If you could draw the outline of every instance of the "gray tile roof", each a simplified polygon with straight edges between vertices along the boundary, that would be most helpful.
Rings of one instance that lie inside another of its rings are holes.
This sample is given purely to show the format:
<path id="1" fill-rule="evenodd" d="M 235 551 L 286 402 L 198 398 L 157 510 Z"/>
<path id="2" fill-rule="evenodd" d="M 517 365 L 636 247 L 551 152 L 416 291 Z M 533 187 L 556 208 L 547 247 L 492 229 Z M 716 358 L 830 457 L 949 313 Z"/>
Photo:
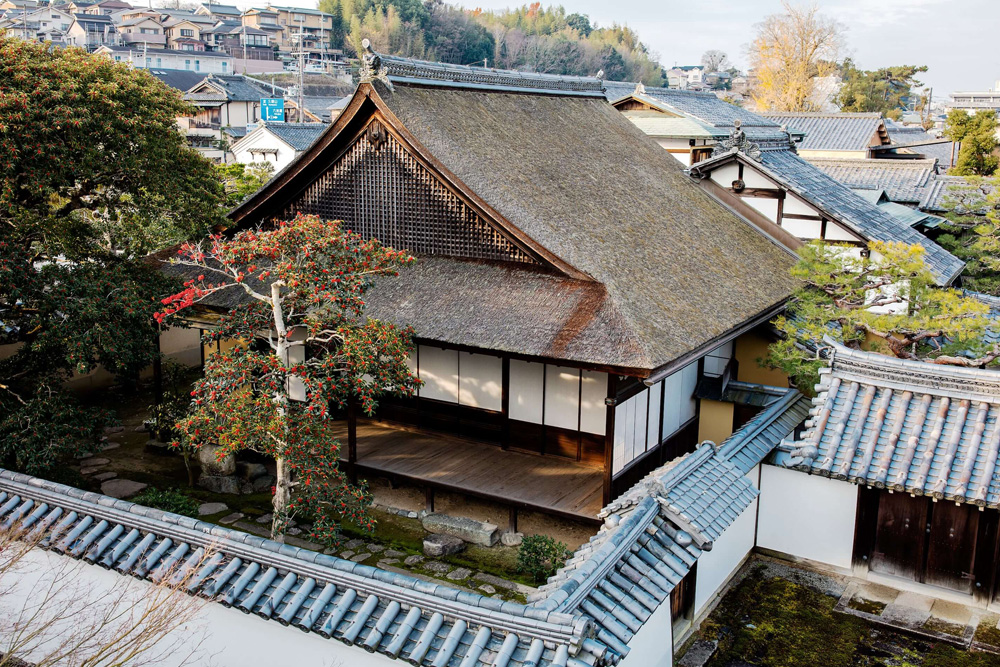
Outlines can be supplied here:
<path id="1" fill-rule="evenodd" d="M 328 125 L 324 123 L 266 123 L 266 129 L 297 151 L 304 151 L 324 132 Z"/>
<path id="2" fill-rule="evenodd" d="M 666 110 L 690 117 L 708 125 L 722 130 L 727 134 L 733 129 L 735 120 L 740 120 L 743 129 L 749 138 L 755 141 L 778 141 L 787 142 L 787 135 L 781 129 L 782 123 L 778 123 L 720 99 L 714 93 L 651 87 L 643 87 L 639 96 L 647 98 Z M 636 83 L 606 81 L 604 83 L 607 100 L 614 102 L 636 93 L 637 87 Z"/>
<path id="3" fill-rule="evenodd" d="M 917 142 L 931 141 L 938 138 L 926 131 L 922 127 L 906 126 L 901 125 L 891 120 L 886 120 L 886 125 L 892 144 L 902 147 Z M 937 159 L 939 171 L 943 172 L 952 166 L 953 156 L 953 142 L 945 142 L 912 147 L 912 152 L 922 154 L 931 159 Z"/>
<path id="4" fill-rule="evenodd" d="M 831 178 L 817 167 L 790 150 L 765 150 L 758 165 L 771 177 L 834 219 L 844 224 L 856 233 L 869 240 L 902 242 L 912 245 L 921 245 L 926 249 L 925 261 L 940 285 L 949 285 L 964 268 L 965 264 L 936 243 Z M 698 163 L 692 170 L 709 169 L 736 154 L 729 153 Z"/>
<path id="5" fill-rule="evenodd" d="M 204 73 L 195 72 L 187 70 L 179 70 L 152 68 L 148 72 L 167 85 L 182 92 L 186 91 L 204 79 Z"/>
<path id="6" fill-rule="evenodd" d="M 875 190 L 852 188 L 853 192 L 891 215 L 900 221 L 919 230 L 923 230 L 936 228 L 947 221 L 943 218 L 908 206 L 891 201 L 884 190 Z"/>
<path id="7" fill-rule="evenodd" d="M 974 292 L 969 290 L 963 290 L 964 294 L 976 298 L 989 306 L 990 310 L 989 314 L 994 323 L 986 329 L 984 340 L 987 344 L 994 345 L 1000 343 L 1000 297 L 987 294 Z"/>
<path id="8" fill-rule="evenodd" d="M 602 512 L 605 522 L 599 533 L 577 551 L 573 558 L 533 597 L 533 605 L 545 609 L 584 613 L 595 621 L 598 639 L 623 655 L 628 651 L 627 644 L 697 561 L 752 502 L 758 493 L 746 474 L 794 430 L 807 413 L 810 401 L 791 389 L 781 398 L 717 447 L 706 441 L 699 449 L 656 470 Z"/>
<path id="9" fill-rule="evenodd" d="M 805 134 L 805 139 L 798 145 L 801 150 L 859 151 L 866 151 L 872 143 L 888 143 L 887 138 L 879 137 L 881 127 L 884 131 L 881 115 L 877 113 L 783 113 L 770 112 L 760 114 L 773 122 L 787 126 Z"/>
<path id="10" fill-rule="evenodd" d="M 950 204 L 947 199 L 959 196 L 962 192 L 978 189 L 982 192 L 992 192 L 992 187 L 987 181 L 978 186 L 973 185 L 963 176 L 949 176 L 939 175 L 932 182 L 919 206 L 921 210 L 938 213 L 948 212 Z M 981 210 L 978 214 L 982 214 Z"/>
<path id="11" fill-rule="evenodd" d="M 879 189 L 884 190 L 892 201 L 916 205 L 926 197 L 929 189 L 935 180 L 936 164 L 934 160 L 854 159 L 816 158 L 806 157 L 808 161 L 836 180 L 851 188 Z"/>
<path id="12" fill-rule="evenodd" d="M 8 524 L 21 519 L 25 529 L 38 530 L 43 535 L 42 548 L 138 578 L 154 579 L 175 565 L 185 574 L 190 567 L 201 567 L 192 578 L 189 592 L 247 613 L 417 665 L 501 665 L 509 667 L 588 665 L 610 665 L 618 661 L 606 646 L 590 638 L 591 626 L 582 615 L 506 602 L 260 538 L 245 533 L 12 472 L 0 471 L 0 518 Z M 214 553 L 204 561 L 206 550 Z"/>
<path id="13" fill-rule="evenodd" d="M 829 369 L 823 369 L 807 430 L 799 442 L 776 455 L 775 463 L 815 474 L 891 490 L 992 507 L 1000 507 L 1000 481 L 997 476 L 1000 453 L 1000 374 L 995 370 L 954 367 L 901 359 L 849 349 L 834 343 Z"/>
<path id="14" fill-rule="evenodd" d="M 202 82 L 193 86 L 184 97 L 190 101 L 207 100 L 240 101 L 251 102 L 258 101 L 263 98 L 268 98 L 272 96 L 270 86 L 256 81 L 243 75 L 210 74 L 204 78 L 203 83 L 207 83 L 221 92 L 193 93 L 189 91 L 200 86 Z"/>

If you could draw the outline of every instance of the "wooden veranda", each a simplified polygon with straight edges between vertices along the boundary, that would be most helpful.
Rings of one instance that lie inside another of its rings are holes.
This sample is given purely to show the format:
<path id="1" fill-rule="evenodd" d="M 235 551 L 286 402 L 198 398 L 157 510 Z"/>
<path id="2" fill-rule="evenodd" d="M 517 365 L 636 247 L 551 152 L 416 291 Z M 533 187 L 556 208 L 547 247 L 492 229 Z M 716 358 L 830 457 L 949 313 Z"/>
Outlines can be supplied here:
<path id="1" fill-rule="evenodd" d="M 431 492 L 435 489 L 467 495 L 498 503 L 515 511 L 519 509 L 533 510 L 581 521 L 595 522 L 602 507 L 603 471 L 598 467 L 554 456 L 540 456 L 503 449 L 497 446 L 448 435 L 418 431 L 371 421 L 358 419 L 355 469 L 359 477 L 382 476 L 423 487 Z M 348 426 L 346 421 L 341 423 L 342 432 L 339 436 L 345 445 L 344 458 L 347 459 Z"/>

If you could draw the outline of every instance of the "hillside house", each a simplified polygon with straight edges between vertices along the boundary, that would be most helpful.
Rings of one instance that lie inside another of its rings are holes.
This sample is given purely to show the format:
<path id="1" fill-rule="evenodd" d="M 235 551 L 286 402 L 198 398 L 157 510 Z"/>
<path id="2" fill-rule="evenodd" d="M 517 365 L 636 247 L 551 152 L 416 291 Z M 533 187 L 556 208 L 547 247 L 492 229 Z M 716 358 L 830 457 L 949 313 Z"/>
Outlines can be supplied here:
<path id="1" fill-rule="evenodd" d="M 236 162 L 249 164 L 256 163 L 267 163 L 272 165 L 275 173 L 281 170 L 307 149 L 328 127 L 328 123 L 298 123 L 270 122 L 260 124 L 243 138 L 233 144 L 230 149 Z"/>
<path id="2" fill-rule="evenodd" d="M 208 74 L 212 73 L 227 74 L 233 70 L 233 59 L 224 53 L 158 48 L 151 48 L 142 44 L 117 46 L 105 45 L 94 51 L 106 55 L 117 62 L 129 62 L 134 67 L 146 69 L 184 70 Z"/>
<path id="3" fill-rule="evenodd" d="M 163 27 L 156 18 L 149 16 L 139 16 L 121 22 L 118 26 L 121 37 L 122 44 L 126 46 L 139 47 L 145 46 L 155 48 L 163 48 L 166 43 L 166 35 Z"/>
<path id="4" fill-rule="evenodd" d="M 102 14 L 95 15 L 76 13 L 67 31 L 65 40 L 67 44 L 84 48 L 90 51 L 95 51 L 101 47 L 114 47 L 120 45 L 120 35 L 117 28 L 109 16 Z"/>
<path id="5" fill-rule="evenodd" d="M 225 162 L 232 161 L 232 155 L 229 148 L 230 136 L 224 131 L 228 128 L 239 129 L 238 136 L 243 137 L 248 127 L 260 121 L 260 100 L 272 97 L 271 87 L 243 75 L 235 74 L 215 74 L 207 77 L 184 93 L 184 99 L 195 106 L 196 112 L 194 116 L 178 119 L 178 123 L 191 145 L 209 159 Z"/>

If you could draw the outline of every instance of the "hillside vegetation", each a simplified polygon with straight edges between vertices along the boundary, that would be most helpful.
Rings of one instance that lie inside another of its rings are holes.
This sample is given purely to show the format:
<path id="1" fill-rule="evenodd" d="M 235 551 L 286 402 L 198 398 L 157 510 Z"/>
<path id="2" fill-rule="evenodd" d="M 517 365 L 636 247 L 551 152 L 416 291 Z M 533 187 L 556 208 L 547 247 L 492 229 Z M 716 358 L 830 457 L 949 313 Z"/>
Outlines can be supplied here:
<path id="1" fill-rule="evenodd" d="M 507 68 L 556 74 L 594 75 L 603 69 L 606 79 L 640 81 L 650 85 L 663 85 L 662 67 L 630 27 L 614 24 L 608 27 L 594 26 L 586 15 L 566 13 L 562 6 L 543 8 L 539 2 L 513 9 L 498 11 L 468 10 L 436 0 L 320 0 L 318 9 L 335 15 L 332 45 L 357 54 L 362 38 L 368 37 L 378 52 L 458 64 L 487 64 L 492 67 Z"/>

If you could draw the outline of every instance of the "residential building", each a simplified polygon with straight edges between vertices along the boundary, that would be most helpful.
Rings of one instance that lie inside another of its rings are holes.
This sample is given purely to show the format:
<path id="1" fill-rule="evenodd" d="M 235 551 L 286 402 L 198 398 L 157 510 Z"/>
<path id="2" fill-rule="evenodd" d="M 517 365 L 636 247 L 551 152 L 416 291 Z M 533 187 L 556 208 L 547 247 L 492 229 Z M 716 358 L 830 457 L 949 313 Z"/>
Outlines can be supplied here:
<path id="1" fill-rule="evenodd" d="M 678 89 L 699 89 L 703 88 L 705 71 L 702 66 L 674 66 L 666 71 L 666 74 L 669 88 Z"/>
<path id="2" fill-rule="evenodd" d="M 121 41 L 119 32 L 109 16 L 102 14 L 97 15 L 76 13 L 74 19 L 66 33 L 65 41 L 68 45 L 83 47 L 90 51 L 94 51 L 101 47 L 113 47 L 119 45 Z"/>
<path id="3" fill-rule="evenodd" d="M 229 145 L 232 140 L 242 138 L 249 128 L 260 121 L 260 100 L 274 96 L 270 86 L 242 75 L 224 75 L 214 74 L 206 77 L 185 92 L 184 98 L 197 108 L 194 116 L 177 119 L 178 123 L 191 145 L 209 159 L 228 163 L 233 160 Z M 227 128 L 235 129 L 236 133 L 226 132 Z M 281 89 L 276 89 L 277 94 L 281 95 Z"/>
<path id="4" fill-rule="evenodd" d="M 2 0 L 0 3 L 0 11 L 7 13 L 14 12 L 29 12 L 39 8 L 41 6 L 38 0 Z"/>
<path id="5" fill-rule="evenodd" d="M 805 136 L 797 146 L 799 154 L 805 159 L 820 158 L 863 159 L 873 157 L 873 150 L 878 147 L 890 145 L 891 141 L 885 122 L 880 113 L 849 113 L 845 112 L 829 113 L 811 112 L 791 113 L 765 112 L 758 115 Z"/>
<path id="6" fill-rule="evenodd" d="M 233 70 L 233 60 L 228 54 L 203 51 L 194 51 L 144 47 L 140 44 L 135 46 L 105 46 L 98 48 L 96 52 L 107 55 L 117 62 L 129 62 L 135 67 L 147 69 L 160 69 L 185 70 L 207 74 L 215 73 L 228 74 Z"/>
<path id="7" fill-rule="evenodd" d="M 201 3 L 195 10 L 196 14 L 210 17 L 220 21 L 239 21 L 243 13 L 239 8 L 234 5 L 228 5 L 212 3 Z"/>
<path id="8" fill-rule="evenodd" d="M 923 245 L 930 268 L 941 285 L 950 285 L 964 268 L 964 263 L 907 223 L 852 191 L 798 154 L 798 136 L 773 119 L 730 105 L 709 93 L 648 88 L 634 84 L 606 82 L 606 91 L 614 106 L 685 164 L 690 164 L 689 172 L 705 189 L 757 224 L 759 229 L 792 250 L 810 239 L 824 239 L 852 245 L 862 254 L 871 241 L 894 241 Z M 720 142 L 717 137 L 689 138 L 691 122 L 710 132 L 727 131 L 729 136 Z M 863 184 L 870 188 L 889 189 L 876 178 Z M 892 160 L 856 161 L 863 162 L 901 164 Z M 665 119 L 657 126 L 657 113 Z"/>
<path id="9" fill-rule="evenodd" d="M 81 8 L 80 12 L 86 14 L 96 14 L 110 16 L 116 13 L 133 9 L 131 4 L 122 0 L 102 0 L 90 5 Z"/>
<path id="10" fill-rule="evenodd" d="M 950 102 L 948 106 L 949 110 L 959 109 L 971 114 L 984 110 L 991 110 L 996 112 L 1000 112 L 1000 81 L 997 82 L 994 88 L 985 91 L 967 92 L 955 92 L 950 95 Z"/>
<path id="11" fill-rule="evenodd" d="M 0 30 L 4 30 L 9 35 L 16 36 L 34 41 L 52 41 L 58 43 L 64 42 L 65 36 L 74 20 L 74 16 L 60 9 L 49 6 L 45 6 L 26 12 L 9 11 L 0 21 Z"/>
<path id="12" fill-rule="evenodd" d="M 325 123 L 301 123 L 269 122 L 262 123 L 233 144 L 230 149 L 236 162 L 249 164 L 256 163 L 269 163 L 277 173 L 310 147 L 329 125 Z"/>
<path id="13" fill-rule="evenodd" d="M 223 51 L 236 58 L 259 60 L 275 60 L 274 50 L 270 44 L 270 37 L 267 32 L 254 27 L 243 24 L 240 20 L 219 21 L 214 27 L 200 31 L 202 38 L 211 49 L 217 51 Z"/>
<path id="14" fill-rule="evenodd" d="M 205 51 L 205 43 L 200 36 L 204 26 L 200 21 L 196 22 L 186 17 L 178 17 L 170 16 L 163 19 L 162 24 L 167 42 L 167 47 L 171 49 Z"/>
<path id="15" fill-rule="evenodd" d="M 133 47 L 141 47 L 164 48 L 166 41 L 163 27 L 158 20 L 149 16 L 141 16 L 118 23 L 118 29 L 121 35 L 121 41 L 123 45 Z"/>

